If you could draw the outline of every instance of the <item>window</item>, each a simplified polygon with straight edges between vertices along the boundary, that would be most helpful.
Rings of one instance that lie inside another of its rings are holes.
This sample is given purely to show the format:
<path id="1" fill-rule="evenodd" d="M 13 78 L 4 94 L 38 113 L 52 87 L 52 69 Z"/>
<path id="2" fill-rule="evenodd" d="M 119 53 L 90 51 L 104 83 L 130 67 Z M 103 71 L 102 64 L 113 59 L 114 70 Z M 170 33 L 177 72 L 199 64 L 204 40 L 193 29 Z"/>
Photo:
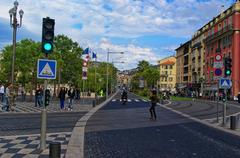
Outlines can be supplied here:
<path id="1" fill-rule="evenodd" d="M 173 65 L 170 65 L 170 69 L 174 68 L 173 67 Z"/>
<path id="2" fill-rule="evenodd" d="M 222 28 L 222 26 L 220 22 L 218 26 L 218 30 L 219 32 Z"/>
<path id="3" fill-rule="evenodd" d="M 165 77 L 165 83 L 167 81 L 167 77 Z"/>
<path id="4" fill-rule="evenodd" d="M 212 58 L 214 57 L 210 58 L 210 66 L 213 67 L 214 62 L 214 58 Z"/>
<path id="5" fill-rule="evenodd" d="M 227 25 L 227 21 L 225 19 L 224 22 L 223 28 L 225 28 Z"/>
<path id="6" fill-rule="evenodd" d="M 232 25 L 232 17 L 231 15 L 228 19 L 228 25 Z"/>
<path id="7" fill-rule="evenodd" d="M 173 80 L 173 78 L 171 77 L 169 77 L 169 81 L 172 82 Z"/>
<path id="8" fill-rule="evenodd" d="M 166 64 L 165 69 L 168 69 L 168 66 Z"/>
<path id="9" fill-rule="evenodd" d="M 170 71 L 170 75 L 172 75 L 172 71 Z"/>
<path id="10" fill-rule="evenodd" d="M 228 45 L 230 46 L 232 42 L 232 39 L 230 34 L 228 37 Z"/>

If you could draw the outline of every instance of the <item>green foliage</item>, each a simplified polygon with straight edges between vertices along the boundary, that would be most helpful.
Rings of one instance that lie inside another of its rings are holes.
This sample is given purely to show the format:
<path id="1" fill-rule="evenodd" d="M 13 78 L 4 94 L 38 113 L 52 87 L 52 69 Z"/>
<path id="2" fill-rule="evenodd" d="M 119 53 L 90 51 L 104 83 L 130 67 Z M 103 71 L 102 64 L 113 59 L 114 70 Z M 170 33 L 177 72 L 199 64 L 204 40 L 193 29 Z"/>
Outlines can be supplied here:
<path id="1" fill-rule="evenodd" d="M 144 78 L 145 88 L 151 88 L 155 86 L 156 87 L 157 80 L 158 80 L 160 76 L 159 75 L 159 71 L 158 69 L 151 66 L 148 62 L 143 60 L 144 61 L 140 61 L 138 65 L 138 70 L 134 75 L 131 81 L 131 86 L 133 89 L 134 90 L 139 89 L 139 82 L 140 78 Z"/>
<path id="2" fill-rule="evenodd" d="M 82 61 L 83 61 L 81 57 L 83 50 L 79 45 L 79 44 L 68 37 L 64 35 L 57 35 L 54 40 L 54 52 L 48 55 L 49 59 L 57 60 L 57 80 L 51 80 L 50 83 L 58 83 L 72 85 L 78 87 L 83 88 L 82 73 Z M 27 91 L 29 91 L 35 88 L 38 83 L 42 84 L 43 80 L 37 78 L 37 60 L 40 59 L 45 58 L 45 54 L 41 52 L 41 42 L 36 42 L 30 39 L 25 39 L 18 42 L 16 46 L 15 74 L 15 77 L 14 75 L 15 83 L 24 85 Z M 88 78 L 85 82 L 85 90 L 98 91 L 102 89 L 105 91 L 106 83 L 106 69 L 107 63 L 99 63 L 96 67 L 94 63 L 89 61 L 88 68 Z M 0 57 L 0 82 L 10 82 L 11 77 L 12 61 L 12 45 L 8 45 L 3 48 L 2 54 L 1 52 Z M 109 72 L 109 91 L 111 87 L 111 83 L 116 82 L 116 74 L 117 70 L 112 64 L 108 64 Z M 95 82 L 95 76 L 96 78 L 96 85 Z"/>

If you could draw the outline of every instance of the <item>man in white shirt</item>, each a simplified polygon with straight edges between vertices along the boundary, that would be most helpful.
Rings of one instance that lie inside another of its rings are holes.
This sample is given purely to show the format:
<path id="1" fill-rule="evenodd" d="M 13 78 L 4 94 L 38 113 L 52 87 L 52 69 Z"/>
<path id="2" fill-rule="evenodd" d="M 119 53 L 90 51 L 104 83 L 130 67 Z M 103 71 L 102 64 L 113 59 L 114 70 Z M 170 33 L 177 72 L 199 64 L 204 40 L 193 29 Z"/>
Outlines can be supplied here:
<path id="1" fill-rule="evenodd" d="M 3 102 L 4 98 L 4 87 L 1 83 L 0 85 L 0 101 Z"/>

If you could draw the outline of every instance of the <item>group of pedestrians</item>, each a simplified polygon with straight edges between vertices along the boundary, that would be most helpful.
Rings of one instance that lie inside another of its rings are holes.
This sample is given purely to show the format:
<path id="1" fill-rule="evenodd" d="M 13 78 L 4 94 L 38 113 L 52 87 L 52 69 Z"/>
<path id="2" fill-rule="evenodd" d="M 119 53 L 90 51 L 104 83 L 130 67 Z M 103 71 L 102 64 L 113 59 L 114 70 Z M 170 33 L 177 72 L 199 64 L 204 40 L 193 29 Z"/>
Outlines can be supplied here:
<path id="1" fill-rule="evenodd" d="M 61 87 L 58 97 L 60 100 L 60 107 L 61 111 L 64 110 L 72 111 L 73 109 L 73 101 L 75 97 L 77 100 L 76 90 L 72 88 L 68 89 L 64 87 Z M 65 107 L 65 101 L 67 97 L 68 101 L 68 107 Z"/>

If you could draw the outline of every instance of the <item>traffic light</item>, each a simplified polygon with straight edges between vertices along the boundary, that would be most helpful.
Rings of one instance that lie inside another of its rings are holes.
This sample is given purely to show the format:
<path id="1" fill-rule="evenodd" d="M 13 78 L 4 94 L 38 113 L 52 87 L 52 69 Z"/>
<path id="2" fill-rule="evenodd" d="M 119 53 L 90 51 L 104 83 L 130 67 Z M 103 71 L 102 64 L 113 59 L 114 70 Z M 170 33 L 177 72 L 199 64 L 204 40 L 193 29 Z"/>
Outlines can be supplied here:
<path id="1" fill-rule="evenodd" d="M 52 53 L 53 52 L 53 48 L 54 32 L 55 21 L 54 19 L 50 19 L 48 16 L 47 18 L 43 18 L 42 29 L 42 52 L 46 54 Z"/>
<path id="2" fill-rule="evenodd" d="M 232 72 L 231 67 L 232 69 L 232 59 L 229 57 L 225 58 L 225 62 L 224 60 L 225 64 L 224 62 L 225 68 L 225 76 L 230 76 Z"/>
<path id="3" fill-rule="evenodd" d="M 50 98 L 50 91 L 51 90 L 47 89 L 45 91 L 45 106 L 49 106 Z"/>

